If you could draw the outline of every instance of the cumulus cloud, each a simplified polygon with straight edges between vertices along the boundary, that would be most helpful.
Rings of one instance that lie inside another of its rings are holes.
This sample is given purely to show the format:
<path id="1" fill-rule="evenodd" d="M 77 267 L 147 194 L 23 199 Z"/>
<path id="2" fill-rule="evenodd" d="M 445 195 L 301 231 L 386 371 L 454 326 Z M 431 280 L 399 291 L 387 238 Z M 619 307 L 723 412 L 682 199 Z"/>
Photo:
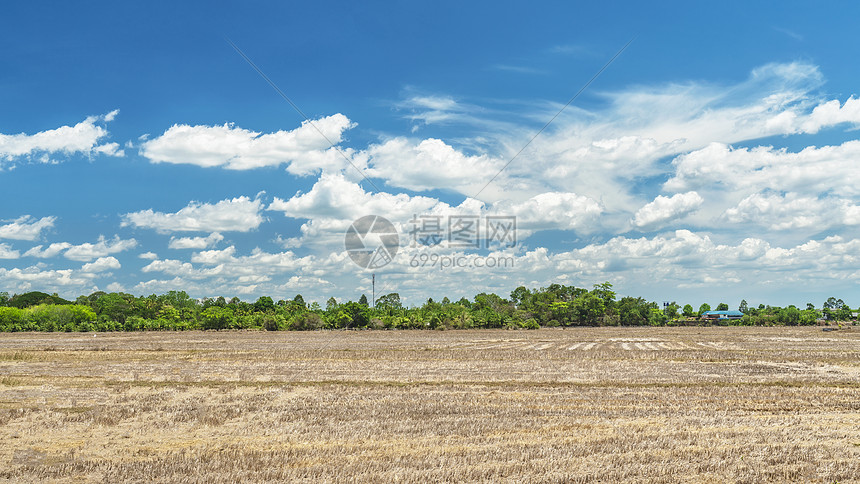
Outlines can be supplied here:
<path id="1" fill-rule="evenodd" d="M 704 148 L 676 157 L 672 163 L 676 173 L 663 185 L 666 190 L 676 191 L 714 187 L 726 191 L 757 192 L 765 189 L 810 194 L 831 193 L 843 196 L 860 196 L 860 187 L 855 183 L 856 161 L 860 155 L 860 141 L 852 140 L 836 146 L 808 147 L 798 152 L 792 152 L 767 146 L 751 148 L 735 148 L 721 143 L 713 143 Z"/>
<path id="2" fill-rule="evenodd" d="M 860 99 L 856 99 L 852 96 L 841 106 L 839 100 L 832 100 L 821 104 L 815 107 L 810 115 L 805 119 L 800 119 L 800 126 L 798 130 L 800 132 L 813 134 L 824 128 L 841 124 L 851 124 L 856 127 L 860 122 Z"/>
<path id="3" fill-rule="evenodd" d="M 140 259 L 150 260 L 154 260 L 158 258 L 157 254 L 153 252 L 146 252 L 138 255 Z"/>
<path id="4" fill-rule="evenodd" d="M 342 220 L 351 220 L 369 214 L 379 214 L 391 219 L 398 219 L 408 217 L 414 214 L 431 210 L 440 202 L 436 199 L 422 196 L 410 196 L 406 194 L 393 194 L 385 192 L 374 193 L 365 191 L 361 186 L 347 179 L 342 174 L 323 174 L 309 192 L 298 194 L 286 201 L 276 197 L 266 210 L 279 211 L 292 218 L 326 218 Z"/>
<path id="5" fill-rule="evenodd" d="M 71 247 L 73 245 L 64 241 L 59 243 L 53 243 L 43 250 L 43 245 L 38 245 L 33 247 L 25 252 L 23 256 L 27 257 L 46 258 L 51 258 L 55 257 L 65 250 Z"/>
<path id="6" fill-rule="evenodd" d="M 75 273 L 75 271 L 70 269 L 58 270 L 47 270 L 39 266 L 31 266 L 23 269 L 19 268 L 14 268 L 10 269 L 0 268 L 0 279 L 5 285 L 14 287 L 18 291 L 26 291 L 35 289 L 44 290 L 59 287 L 65 287 L 72 286 L 83 287 L 91 282 L 91 279 Z"/>
<path id="7" fill-rule="evenodd" d="M 367 172 L 369 176 L 385 179 L 388 184 L 398 187 L 419 191 L 435 189 L 452 190 L 467 194 L 475 194 L 496 173 L 502 168 L 504 162 L 484 154 L 469 156 L 438 139 L 431 138 L 416 142 L 403 138 L 396 138 L 377 145 L 373 145 L 366 151 L 370 158 Z"/>
<path id="8" fill-rule="evenodd" d="M 590 231 L 595 228 L 591 225 L 603 211 L 601 205 L 595 200 L 572 193 L 546 192 L 535 196 L 523 202 L 511 202 L 506 200 L 495 203 L 487 213 L 488 216 L 516 216 L 520 237 L 531 232 L 544 229 Z"/>
<path id="9" fill-rule="evenodd" d="M 111 254 L 118 253 L 131 249 L 137 246 L 137 241 L 133 239 L 124 240 L 117 236 L 110 240 L 101 235 L 96 243 L 86 243 L 78 245 L 72 245 L 64 252 L 64 257 L 71 260 L 80 261 L 88 261 L 107 256 Z"/>
<path id="10" fill-rule="evenodd" d="M 204 264 L 213 265 L 233 260 L 236 250 L 233 245 L 222 250 L 211 250 L 194 253 L 191 260 L 196 263 L 200 263 Z"/>
<path id="11" fill-rule="evenodd" d="M 203 249 L 212 247 L 225 238 L 219 232 L 215 232 L 206 237 L 183 237 L 179 238 L 171 237 L 167 248 L 174 249 Z"/>
<path id="12" fill-rule="evenodd" d="M 633 219 L 633 225 L 641 229 L 654 228 L 687 215 L 699 208 L 705 200 L 695 191 L 691 191 L 684 193 L 676 194 L 670 197 L 659 195 L 651 202 L 640 208 L 636 213 Z"/>
<path id="13" fill-rule="evenodd" d="M 5 239 L 32 241 L 37 240 L 40 236 L 43 230 L 53 227 L 56 217 L 50 216 L 37 219 L 29 215 L 24 215 L 5 225 L 0 225 L 0 238 Z"/>
<path id="14" fill-rule="evenodd" d="M 155 260 L 141 270 L 146 273 L 157 272 L 190 280 L 210 280 L 214 278 L 240 283 L 269 281 L 275 276 L 280 276 L 287 272 L 303 271 L 312 266 L 318 261 L 313 257 L 297 257 L 293 252 L 269 253 L 258 248 L 253 250 L 250 255 L 235 256 L 236 248 L 232 246 L 222 250 L 211 250 L 193 254 L 191 259 L 193 263 L 173 259 Z M 206 267 L 195 267 L 195 263 Z"/>
<path id="15" fill-rule="evenodd" d="M 94 273 L 101 272 L 113 269 L 120 269 L 121 265 L 115 257 L 110 256 L 106 257 L 99 257 L 96 261 L 82 265 L 81 271 L 85 273 Z"/>
<path id="16" fill-rule="evenodd" d="M 0 243 L 0 259 L 18 259 L 20 256 L 20 252 L 16 250 L 13 250 L 11 246 L 7 244 Z"/>
<path id="17" fill-rule="evenodd" d="M 725 210 L 724 219 L 735 224 L 749 222 L 767 227 L 772 230 L 787 230 L 803 228 L 823 229 L 837 224 L 854 225 L 860 224 L 860 207 L 849 200 L 832 197 L 801 196 L 796 193 L 779 194 L 775 193 L 755 193 L 740 201 L 739 205 Z"/>
<path id="18" fill-rule="evenodd" d="M 253 199 L 244 196 L 235 198 L 222 200 L 214 204 L 194 202 L 174 213 L 155 212 L 151 209 L 125 214 L 121 226 L 130 226 L 153 229 L 161 233 L 178 232 L 226 232 L 231 231 L 246 232 L 256 229 L 265 220 L 261 214 L 263 203 L 259 198 Z"/>
<path id="19" fill-rule="evenodd" d="M 287 171 L 297 175 L 306 175 L 322 170 L 342 169 L 347 162 L 328 142 L 336 144 L 342 141 L 343 133 L 356 125 L 341 113 L 311 121 L 304 121 L 300 127 L 290 131 L 280 131 L 265 134 L 237 127 L 229 123 L 221 126 L 196 125 L 192 126 L 181 124 L 172 126 L 160 136 L 143 142 L 140 153 L 154 163 L 192 164 L 204 167 L 222 167 L 234 170 L 244 170 L 288 164 Z"/>
<path id="20" fill-rule="evenodd" d="M 95 153 L 105 154 L 111 156 L 125 156 L 123 152 L 116 143 L 99 144 L 109 133 L 101 124 L 112 121 L 119 110 L 115 110 L 105 115 L 99 116 L 91 116 L 73 126 L 64 126 L 31 134 L 22 133 L 9 135 L 0 133 L 0 161 L 12 163 L 21 160 L 32 160 L 50 162 L 52 155 L 61 154 L 68 156 L 75 154 L 91 155 Z"/>
<path id="21" fill-rule="evenodd" d="M 121 284 L 117 282 L 112 282 L 106 286 L 107 291 L 112 292 L 126 292 L 126 291 L 125 287 Z"/>
<path id="22" fill-rule="evenodd" d="M 302 238 L 278 239 L 286 247 L 309 246 L 334 248 L 343 246 L 343 234 L 353 221 L 367 215 L 380 215 L 392 222 L 405 242 L 411 239 L 417 229 L 427 223 L 439 223 L 443 233 L 452 217 L 474 217 L 479 220 L 478 239 L 489 235 L 486 222 L 490 217 L 507 217 L 516 219 L 515 238 L 521 239 L 541 230 L 574 230 L 591 233 L 596 227 L 594 222 L 602 212 L 602 207 L 597 201 L 571 193 L 552 192 L 539 194 L 523 201 L 502 200 L 491 205 L 467 197 L 458 205 L 451 205 L 432 197 L 370 192 L 339 174 L 322 175 L 309 192 L 299 193 L 287 201 L 276 197 L 266 210 L 281 211 L 287 217 L 308 220 L 301 226 Z"/>

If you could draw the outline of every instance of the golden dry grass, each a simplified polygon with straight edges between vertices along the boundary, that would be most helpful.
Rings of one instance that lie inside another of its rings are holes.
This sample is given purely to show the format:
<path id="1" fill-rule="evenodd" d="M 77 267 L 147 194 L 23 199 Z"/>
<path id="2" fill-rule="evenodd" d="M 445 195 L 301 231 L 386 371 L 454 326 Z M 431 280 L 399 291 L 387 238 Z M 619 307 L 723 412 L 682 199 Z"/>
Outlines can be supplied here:
<path id="1" fill-rule="evenodd" d="M 251 332 L 71 334 L 2 334 L 0 342 L 0 482 L 428 482 L 432 481 L 537 482 L 760 482 L 765 481 L 860 482 L 860 329 L 823 333 L 817 328 L 590 328 L 529 331 L 434 331 L 269 333 Z"/>

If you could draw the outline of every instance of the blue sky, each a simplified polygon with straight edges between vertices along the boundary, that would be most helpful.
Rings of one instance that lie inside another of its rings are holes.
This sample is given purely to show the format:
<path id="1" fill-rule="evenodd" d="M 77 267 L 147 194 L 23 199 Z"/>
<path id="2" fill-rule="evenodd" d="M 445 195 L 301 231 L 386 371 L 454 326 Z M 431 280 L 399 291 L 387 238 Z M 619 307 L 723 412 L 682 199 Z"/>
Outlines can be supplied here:
<path id="1" fill-rule="evenodd" d="M 845 3 L 809 6 L 804 1 L 714 4 L 611 2 L 577 5 L 566 2 L 377 2 L 292 5 L 278 3 L 156 2 L 138 5 L 91 1 L 83 5 L 59 3 L 5 5 L 0 75 L 0 291 L 44 290 L 72 298 L 98 290 L 151 294 L 183 289 L 195 296 L 259 297 L 356 298 L 369 289 L 371 272 L 353 264 L 343 248 L 344 233 L 352 221 L 369 213 L 389 218 L 402 233 L 396 260 L 377 270 L 378 292 L 398 291 L 414 305 L 429 296 L 459 298 L 484 290 L 507 294 L 517 285 L 544 286 L 554 282 L 584 286 L 610 280 L 621 294 L 692 303 L 817 304 L 832 294 L 856 306 L 860 215 L 855 177 L 860 153 L 856 16 L 860 7 Z M 517 246 L 476 249 L 409 244 L 410 220 L 419 214 L 436 217 L 517 217 Z M 634 38 L 622 55 L 503 171 L 510 160 L 616 52 Z M 308 123 L 233 50 L 230 39 L 311 118 Z M 420 256 L 453 257 L 471 268 L 412 267 Z M 488 258 L 506 258 L 514 268 L 473 267 Z"/>

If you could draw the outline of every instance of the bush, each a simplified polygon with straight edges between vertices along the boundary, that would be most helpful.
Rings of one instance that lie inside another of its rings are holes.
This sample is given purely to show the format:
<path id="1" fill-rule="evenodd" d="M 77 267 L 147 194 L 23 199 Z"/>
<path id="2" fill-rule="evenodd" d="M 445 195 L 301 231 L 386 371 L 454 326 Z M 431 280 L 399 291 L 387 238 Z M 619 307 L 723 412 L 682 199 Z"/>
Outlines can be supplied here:
<path id="1" fill-rule="evenodd" d="M 0 307 L 0 331 L 16 331 L 24 321 L 24 311 L 20 309 L 12 307 Z"/>
<path id="2" fill-rule="evenodd" d="M 39 305 L 23 310 L 23 316 L 26 321 L 33 330 L 42 331 L 79 331 L 81 327 L 91 328 L 90 323 L 96 321 L 96 315 L 89 307 L 78 305 Z"/>
<path id="3" fill-rule="evenodd" d="M 301 313 L 294 318 L 290 329 L 299 330 L 314 330 L 322 328 L 325 323 L 321 316 L 319 314 L 311 312 Z"/>

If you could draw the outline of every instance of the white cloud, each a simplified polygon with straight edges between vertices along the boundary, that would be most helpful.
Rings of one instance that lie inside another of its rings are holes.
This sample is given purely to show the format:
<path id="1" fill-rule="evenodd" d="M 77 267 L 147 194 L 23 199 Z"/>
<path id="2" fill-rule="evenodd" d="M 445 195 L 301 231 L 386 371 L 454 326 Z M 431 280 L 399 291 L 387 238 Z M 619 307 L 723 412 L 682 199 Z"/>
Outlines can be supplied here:
<path id="1" fill-rule="evenodd" d="M 104 257 L 108 255 L 125 251 L 133 248 L 137 246 L 137 241 L 134 239 L 123 240 L 116 236 L 111 240 L 107 240 L 104 236 L 100 236 L 96 243 L 86 243 L 78 245 L 71 245 L 65 253 L 64 257 L 71 260 L 80 261 L 89 261 L 98 258 Z"/>
<path id="2" fill-rule="evenodd" d="M 673 191 L 714 188 L 722 191 L 751 193 L 767 189 L 777 191 L 788 191 L 805 194 L 830 193 L 843 196 L 860 196 L 860 185 L 855 183 L 856 161 L 860 155 L 860 140 L 851 140 L 837 146 L 809 147 L 797 152 L 790 152 L 785 149 L 776 149 L 772 147 L 735 148 L 722 144 L 714 143 L 704 148 L 677 157 L 672 163 L 675 169 L 674 176 L 665 183 L 664 188 Z"/>
<path id="3" fill-rule="evenodd" d="M 367 214 L 378 214 L 390 219 L 399 219 L 431 210 L 440 203 L 437 199 L 427 197 L 385 193 L 369 193 L 357 184 L 348 180 L 341 174 L 323 174 L 308 193 L 299 193 L 287 201 L 276 197 L 266 210 L 282 211 L 287 217 L 312 219 L 324 218 L 350 221 Z"/>
<path id="4" fill-rule="evenodd" d="M 155 212 L 151 209 L 125 214 L 121 226 L 130 226 L 154 229 L 160 233 L 197 231 L 198 232 L 224 232 L 233 231 L 246 232 L 256 229 L 264 220 L 261 213 L 263 203 L 259 198 L 253 199 L 243 196 L 236 198 L 223 200 L 214 204 L 194 202 L 174 213 Z"/>
<path id="5" fill-rule="evenodd" d="M 507 216 L 516 216 L 520 235 L 524 235 L 523 229 L 537 230 L 544 229 L 573 230 L 583 230 L 590 231 L 593 227 L 589 227 L 601 213 L 602 209 L 599 203 L 592 199 L 572 193 L 546 192 L 535 196 L 523 202 L 518 203 L 503 201 L 494 204 L 487 215 Z"/>
<path id="6" fill-rule="evenodd" d="M 37 219 L 29 215 L 24 215 L 5 225 L 0 225 L 0 239 L 6 239 L 30 241 L 38 240 L 43 230 L 53 227 L 56 217 L 50 216 Z"/>
<path id="7" fill-rule="evenodd" d="M 152 252 L 146 252 L 138 255 L 139 259 L 151 260 L 155 260 L 159 257 L 156 253 Z"/>
<path id="8" fill-rule="evenodd" d="M 8 244 L 0 243 L 0 259 L 18 259 L 20 256 L 20 252 L 12 249 L 12 247 Z"/>
<path id="9" fill-rule="evenodd" d="M 154 163 L 164 162 L 171 163 L 192 164 L 204 167 L 223 167 L 228 169 L 241 170 L 277 166 L 288 163 L 287 171 L 297 175 L 307 175 L 323 169 L 328 170 L 342 169 L 346 162 L 336 150 L 330 147 L 329 141 L 335 144 L 340 143 L 344 132 L 356 125 L 340 113 L 310 122 L 303 122 L 300 127 L 290 131 L 280 131 L 264 134 L 226 124 L 222 126 L 190 125 L 174 125 L 160 136 L 143 142 L 140 153 Z"/>
<path id="10" fill-rule="evenodd" d="M 234 260 L 234 255 L 236 251 L 234 245 L 221 250 L 211 250 L 199 252 L 192 255 L 192 262 L 205 264 L 209 265 L 213 265 Z"/>
<path id="11" fill-rule="evenodd" d="M 416 143 L 404 138 L 396 138 L 377 145 L 373 145 L 366 151 L 370 157 L 369 168 L 365 171 L 372 177 L 383 178 L 391 185 L 418 191 L 435 189 L 452 190 L 467 194 L 477 193 L 504 164 L 501 160 L 495 159 L 483 154 L 471 156 L 464 154 L 441 140 L 430 138 Z"/>
<path id="12" fill-rule="evenodd" d="M 22 292 L 38 289 L 38 290 L 47 291 L 57 287 L 68 287 L 73 286 L 84 287 L 92 282 L 89 278 L 75 273 L 75 271 L 70 269 L 58 270 L 46 270 L 39 266 L 32 266 L 24 269 L 16 268 L 8 269 L 0 268 L 0 279 L 7 287 L 11 286 L 15 291 Z"/>
<path id="13" fill-rule="evenodd" d="M 126 292 L 126 291 L 125 287 L 121 284 L 117 282 L 112 282 L 106 286 L 107 291 L 112 292 Z"/>
<path id="14" fill-rule="evenodd" d="M 860 124 L 860 99 L 850 97 L 841 107 L 838 100 L 832 100 L 819 105 L 815 107 L 810 115 L 804 120 L 802 120 L 798 131 L 812 134 L 817 133 L 820 129 L 845 123 L 856 125 Z"/>
<path id="15" fill-rule="evenodd" d="M 109 135 L 108 130 L 96 123 L 112 121 L 119 110 L 115 110 L 103 116 L 91 116 L 73 126 L 64 126 L 57 128 L 43 131 L 30 135 L 24 133 L 9 135 L 0 133 L 0 161 L 13 162 L 24 159 L 34 159 L 45 162 L 51 162 L 50 155 L 61 153 L 67 156 L 75 154 L 90 155 L 94 153 L 100 153 L 112 156 L 125 156 L 115 143 L 100 145 L 100 141 Z M 38 153 L 43 156 L 34 158 Z"/>
<path id="16" fill-rule="evenodd" d="M 179 238 L 171 237 L 167 248 L 174 249 L 201 249 L 213 247 L 219 242 L 224 239 L 224 236 L 217 232 L 215 232 L 206 237 L 183 237 Z"/>
<path id="17" fill-rule="evenodd" d="M 106 257 L 101 257 L 91 263 L 84 264 L 81 269 L 82 272 L 87 273 L 95 273 L 113 269 L 120 269 L 121 265 L 117 259 L 111 256 Z"/>
<path id="18" fill-rule="evenodd" d="M 288 217 L 309 220 L 301 226 L 302 238 L 279 239 L 285 247 L 312 246 L 342 247 L 344 233 L 353 221 L 366 215 L 380 215 L 391 221 L 406 240 L 410 232 L 420 224 L 423 217 L 439 220 L 445 227 L 450 216 L 470 215 L 475 216 L 512 216 L 516 218 L 518 238 L 523 238 L 537 231 L 551 229 L 593 231 L 593 224 L 602 211 L 600 204 L 592 199 L 571 193 L 544 193 L 520 202 L 503 200 L 489 207 L 476 199 L 466 198 L 459 206 L 452 206 L 432 197 L 397 194 L 367 192 L 357 184 L 337 174 L 322 175 L 309 192 L 301 193 L 286 201 L 276 197 L 267 210 L 282 211 Z"/>
<path id="19" fill-rule="evenodd" d="M 42 249 L 43 245 L 38 245 L 28 250 L 24 253 L 24 257 L 49 258 L 55 257 L 68 248 L 72 247 L 72 244 L 64 242 L 52 243 L 46 249 Z"/>
<path id="20" fill-rule="evenodd" d="M 730 222 L 737 223 L 750 222 L 767 227 L 772 230 L 787 230 L 803 228 L 822 230 L 838 224 L 851 225 L 860 224 L 860 207 L 848 200 L 831 197 L 818 198 L 811 196 L 801 196 L 795 193 L 780 194 L 772 193 L 755 193 L 745 198 L 736 206 L 726 210 L 724 218 Z"/>
<path id="21" fill-rule="evenodd" d="M 660 195 L 637 211 L 632 221 L 635 226 L 639 228 L 655 228 L 687 215 L 696 210 L 701 206 L 704 200 L 698 193 L 694 191 L 676 194 L 670 197 Z"/>
<path id="22" fill-rule="evenodd" d="M 223 250 L 211 250 L 193 254 L 191 259 L 193 263 L 170 259 L 153 261 L 142 269 L 144 273 L 159 272 L 188 280 L 205 281 L 228 284 L 262 282 L 270 281 L 274 277 L 281 277 L 285 274 L 309 270 L 313 266 L 321 262 L 313 257 L 296 257 L 293 252 L 268 253 L 258 248 L 253 250 L 249 256 L 235 256 L 235 247 L 231 246 Z M 193 264 L 200 264 L 207 267 L 198 268 Z"/>

